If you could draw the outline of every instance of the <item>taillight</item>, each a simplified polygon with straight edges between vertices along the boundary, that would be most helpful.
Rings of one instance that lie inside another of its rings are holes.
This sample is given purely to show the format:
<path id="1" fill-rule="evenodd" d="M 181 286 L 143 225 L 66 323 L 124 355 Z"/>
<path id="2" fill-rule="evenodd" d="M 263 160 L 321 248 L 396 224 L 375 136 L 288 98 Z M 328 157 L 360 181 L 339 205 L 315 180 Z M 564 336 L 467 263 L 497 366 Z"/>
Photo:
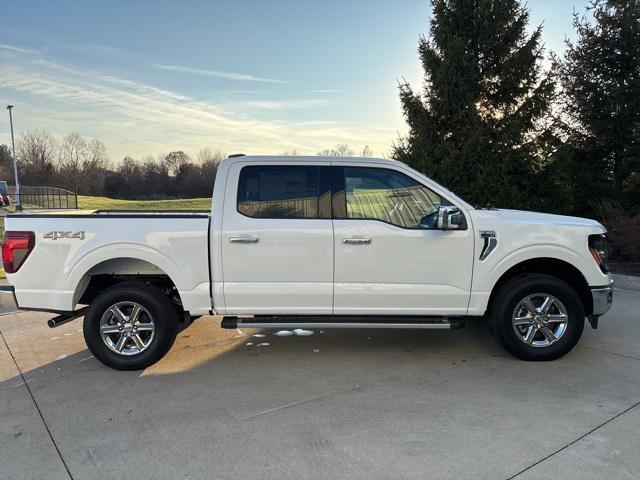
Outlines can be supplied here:
<path id="1" fill-rule="evenodd" d="M 593 258 L 600 268 L 603 273 L 608 273 L 609 269 L 607 258 L 608 256 L 607 239 L 605 234 L 600 234 L 596 235 L 589 235 L 589 249 Z"/>
<path id="2" fill-rule="evenodd" d="M 25 261 L 35 245 L 35 236 L 34 232 L 18 231 L 7 231 L 4 235 L 4 240 L 2 244 L 2 255 L 3 265 L 6 273 L 15 273 Z"/>

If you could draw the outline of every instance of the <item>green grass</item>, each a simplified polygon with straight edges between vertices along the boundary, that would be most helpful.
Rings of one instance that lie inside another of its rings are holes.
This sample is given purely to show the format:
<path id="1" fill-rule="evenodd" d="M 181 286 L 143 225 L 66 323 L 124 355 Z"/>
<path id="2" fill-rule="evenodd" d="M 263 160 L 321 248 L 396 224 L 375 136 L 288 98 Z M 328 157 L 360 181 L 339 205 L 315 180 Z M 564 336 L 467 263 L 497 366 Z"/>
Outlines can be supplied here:
<path id="1" fill-rule="evenodd" d="M 176 199 L 166 200 L 123 200 L 104 197 L 82 196 L 78 196 L 78 206 L 80 209 L 103 210 L 206 210 L 210 210 L 211 206 L 211 198 Z"/>
<path id="2" fill-rule="evenodd" d="M 82 196 L 78 196 L 78 208 L 87 210 L 189 210 L 210 210 L 211 206 L 211 198 L 206 198 L 182 199 L 160 200 L 126 200 L 114 199 L 106 197 Z M 4 217 L 0 217 L 0 242 L 2 241 L 4 232 Z M 6 278 L 4 269 L 0 268 L 0 279 Z M 8 210 L 11 212 L 15 211 L 12 205 Z"/>

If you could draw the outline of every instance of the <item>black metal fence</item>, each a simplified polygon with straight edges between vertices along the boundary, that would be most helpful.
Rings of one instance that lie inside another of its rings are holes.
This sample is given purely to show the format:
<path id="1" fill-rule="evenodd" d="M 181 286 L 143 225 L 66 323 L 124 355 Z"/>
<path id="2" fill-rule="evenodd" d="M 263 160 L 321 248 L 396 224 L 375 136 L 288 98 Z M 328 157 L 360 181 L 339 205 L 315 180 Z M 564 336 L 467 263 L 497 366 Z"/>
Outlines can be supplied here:
<path id="1" fill-rule="evenodd" d="M 21 186 L 17 195 L 15 186 L 8 186 L 8 194 L 11 204 L 16 205 L 16 207 L 19 202 L 23 209 L 33 208 L 40 209 L 78 209 L 77 193 L 68 190 L 56 187 Z"/>

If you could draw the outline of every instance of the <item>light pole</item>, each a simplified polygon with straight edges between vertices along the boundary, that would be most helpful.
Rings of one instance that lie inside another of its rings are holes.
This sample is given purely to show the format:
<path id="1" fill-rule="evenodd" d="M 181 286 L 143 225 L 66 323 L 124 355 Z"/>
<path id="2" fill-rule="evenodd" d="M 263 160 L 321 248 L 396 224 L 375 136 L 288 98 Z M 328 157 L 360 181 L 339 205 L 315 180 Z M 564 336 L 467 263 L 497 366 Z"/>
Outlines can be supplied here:
<path id="1" fill-rule="evenodd" d="M 11 135 L 12 147 L 12 155 L 15 184 L 16 188 L 15 192 L 16 202 L 16 210 L 21 211 L 22 209 L 20 199 L 20 193 L 17 166 L 15 148 L 14 134 L 12 116 L 12 111 L 13 105 L 7 105 L 7 110 L 9 110 L 10 124 Z"/>

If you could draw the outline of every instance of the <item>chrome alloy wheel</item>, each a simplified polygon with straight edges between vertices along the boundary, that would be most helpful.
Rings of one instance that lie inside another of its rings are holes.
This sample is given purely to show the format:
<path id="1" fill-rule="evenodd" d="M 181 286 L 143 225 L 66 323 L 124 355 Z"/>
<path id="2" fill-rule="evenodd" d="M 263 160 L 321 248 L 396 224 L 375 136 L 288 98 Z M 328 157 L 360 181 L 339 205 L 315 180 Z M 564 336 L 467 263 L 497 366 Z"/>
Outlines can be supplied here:
<path id="1" fill-rule="evenodd" d="M 100 336 L 109 349 L 121 355 L 128 356 L 139 354 L 148 348 L 153 340 L 155 333 L 155 323 L 148 310 L 138 303 L 130 301 L 123 301 L 115 304 L 108 308 L 102 316 L 100 322 Z"/>
<path id="2" fill-rule="evenodd" d="M 512 325 L 517 337 L 527 345 L 535 347 L 547 347 L 558 341 L 566 331 L 568 324 L 568 315 L 565 306 L 554 296 L 544 293 L 536 293 L 528 296 L 519 302 L 512 314 Z"/>

